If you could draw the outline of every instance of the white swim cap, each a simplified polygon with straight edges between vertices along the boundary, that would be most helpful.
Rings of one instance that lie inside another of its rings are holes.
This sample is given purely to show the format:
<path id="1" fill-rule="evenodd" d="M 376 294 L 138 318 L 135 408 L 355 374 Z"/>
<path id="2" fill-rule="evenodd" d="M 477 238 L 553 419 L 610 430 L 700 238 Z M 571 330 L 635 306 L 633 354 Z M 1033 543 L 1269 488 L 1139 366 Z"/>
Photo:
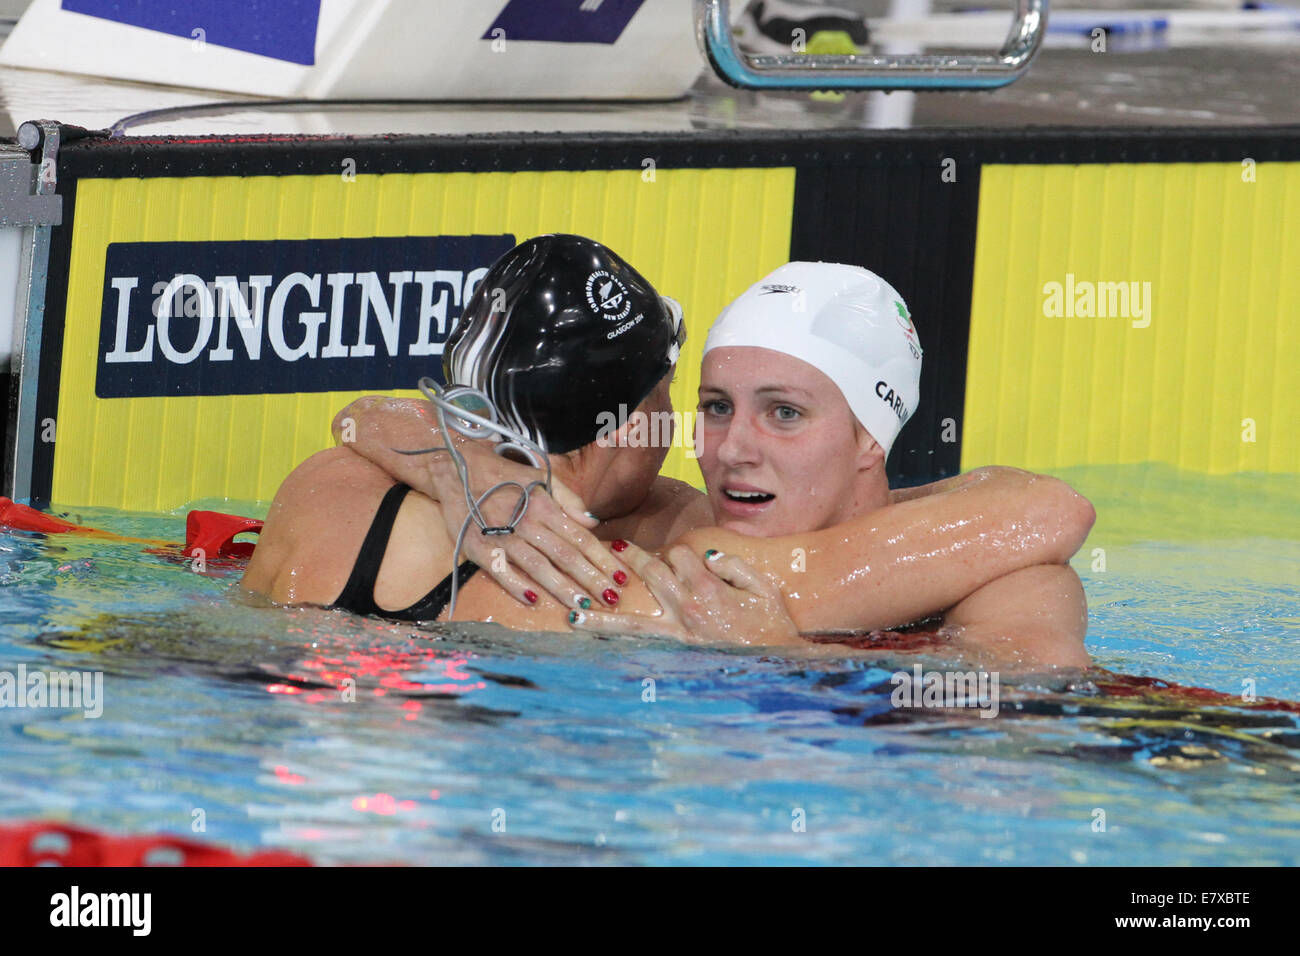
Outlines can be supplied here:
<path id="1" fill-rule="evenodd" d="M 855 416 L 888 455 L 901 428 L 918 406 L 922 353 L 914 325 L 902 297 L 888 283 L 867 269 L 844 264 L 793 262 L 780 267 L 748 289 L 722 311 L 709 332 L 703 351 L 726 347 L 759 347 L 773 350 L 809 363 L 829 377 L 839 388 Z"/>

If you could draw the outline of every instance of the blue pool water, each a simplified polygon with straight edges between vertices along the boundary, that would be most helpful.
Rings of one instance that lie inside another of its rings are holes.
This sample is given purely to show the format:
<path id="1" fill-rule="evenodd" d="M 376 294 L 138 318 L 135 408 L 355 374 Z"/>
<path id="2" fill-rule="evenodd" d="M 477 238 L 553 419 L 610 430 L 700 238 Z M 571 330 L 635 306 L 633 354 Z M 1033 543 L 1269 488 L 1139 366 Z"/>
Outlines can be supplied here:
<path id="1" fill-rule="evenodd" d="M 1089 647 L 1100 668 L 1217 690 L 1232 697 L 1205 703 L 1156 688 L 1131 697 L 1089 686 L 1006 686 L 996 719 L 955 711 L 900 711 L 890 706 L 891 674 L 915 659 L 796 662 L 678 645 L 665 640 L 512 633 L 484 625 L 459 625 L 436 632 L 314 609 L 254 608 L 235 600 L 236 572 L 210 567 L 205 575 L 129 544 L 0 531 L 0 669 L 102 671 L 105 702 L 101 718 L 59 709 L 0 708 L 0 822 L 49 818 L 114 832 L 179 834 L 238 849 L 284 847 L 322 862 L 807 864 L 1300 864 L 1300 719 L 1294 711 L 1240 702 L 1242 692 L 1300 702 L 1300 492 L 1294 477 L 1209 477 L 1144 466 L 1079 469 L 1061 474 L 1097 504 L 1099 523 L 1075 562 L 1091 601 Z M 125 534 L 181 540 L 184 518 L 74 508 L 72 518 Z"/>

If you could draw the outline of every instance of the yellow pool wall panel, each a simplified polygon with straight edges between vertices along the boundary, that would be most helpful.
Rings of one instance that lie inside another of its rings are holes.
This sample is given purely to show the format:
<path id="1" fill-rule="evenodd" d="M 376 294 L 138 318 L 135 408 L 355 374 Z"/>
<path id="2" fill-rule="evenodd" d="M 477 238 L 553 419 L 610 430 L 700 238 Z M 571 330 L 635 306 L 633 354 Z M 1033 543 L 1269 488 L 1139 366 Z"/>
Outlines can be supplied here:
<path id="1" fill-rule="evenodd" d="M 795 175 L 793 168 L 695 169 L 622 170 L 357 175 L 351 182 L 338 175 L 97 179 L 79 180 L 70 263 L 51 502 L 153 512 L 175 510 L 197 499 L 217 497 L 268 502 L 293 466 L 332 443 L 329 426 L 336 412 L 362 392 L 124 398 L 96 398 L 95 379 L 107 249 L 110 243 L 512 234 L 518 238 L 563 231 L 597 238 L 630 262 L 661 291 L 683 303 L 689 334 L 673 389 L 674 406 L 683 411 L 694 410 L 704 335 L 722 307 L 755 280 L 788 259 Z M 703 487 L 696 462 L 687 454 L 688 443 L 670 451 L 663 473 Z"/>
<path id="2" fill-rule="evenodd" d="M 992 165 L 983 167 L 976 243 L 962 457 L 962 469 L 993 463 L 1047 471 L 1075 465 L 1160 462 L 1207 474 L 1242 472 L 1300 473 L 1300 431 L 1294 426 L 1300 387 L 1300 163 L 1187 163 L 1102 165 Z M 1150 291 L 1148 315 L 1140 316 L 1136 296 L 1122 316 L 1123 296 L 1107 287 L 1104 316 L 1096 295 L 1102 283 L 1130 283 L 1128 293 Z M 1061 310 L 1055 309 L 1050 282 L 1061 286 Z M 1073 316 L 1063 305 L 1071 285 L 1075 290 Z M 1092 315 L 1089 311 L 1085 282 L 1093 285 Z"/>

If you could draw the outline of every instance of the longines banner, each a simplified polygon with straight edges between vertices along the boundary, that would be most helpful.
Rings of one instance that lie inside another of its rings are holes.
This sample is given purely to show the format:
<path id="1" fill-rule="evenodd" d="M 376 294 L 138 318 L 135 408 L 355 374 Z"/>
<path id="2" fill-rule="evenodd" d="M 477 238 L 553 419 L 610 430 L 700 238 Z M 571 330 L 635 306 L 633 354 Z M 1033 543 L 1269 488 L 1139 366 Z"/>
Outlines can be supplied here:
<path id="1" fill-rule="evenodd" d="M 443 343 L 477 284 L 493 261 L 516 243 L 512 235 L 305 240 L 112 243 L 107 250 L 95 393 L 101 398 L 293 393 L 410 387 L 423 375 L 439 376 Z"/>

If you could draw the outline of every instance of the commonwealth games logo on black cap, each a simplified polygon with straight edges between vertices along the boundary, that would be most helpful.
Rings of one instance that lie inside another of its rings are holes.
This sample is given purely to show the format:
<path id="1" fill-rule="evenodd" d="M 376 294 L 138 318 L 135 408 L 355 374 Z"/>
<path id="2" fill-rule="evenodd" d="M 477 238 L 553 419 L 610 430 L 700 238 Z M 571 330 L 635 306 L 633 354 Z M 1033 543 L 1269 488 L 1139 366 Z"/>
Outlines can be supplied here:
<path id="1" fill-rule="evenodd" d="M 618 278 L 605 270 L 597 270 L 589 276 L 585 288 L 587 301 L 594 312 L 611 321 L 619 321 L 626 317 L 631 309 L 631 303 L 626 289 Z"/>

